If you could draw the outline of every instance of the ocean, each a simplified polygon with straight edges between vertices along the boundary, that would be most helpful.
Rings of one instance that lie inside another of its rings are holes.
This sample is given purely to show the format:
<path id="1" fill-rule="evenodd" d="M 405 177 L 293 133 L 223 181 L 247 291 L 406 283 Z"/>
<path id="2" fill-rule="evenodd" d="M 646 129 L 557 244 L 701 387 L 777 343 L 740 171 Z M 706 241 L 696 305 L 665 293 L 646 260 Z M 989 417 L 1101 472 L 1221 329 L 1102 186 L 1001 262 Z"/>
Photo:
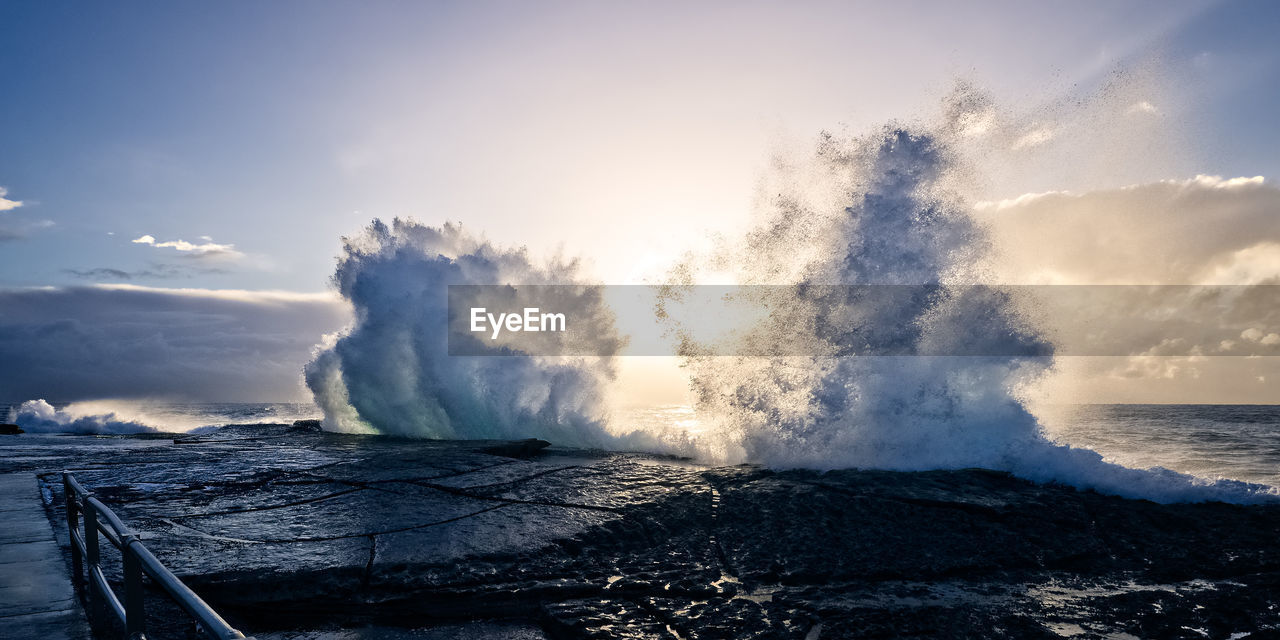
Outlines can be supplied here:
<path id="1" fill-rule="evenodd" d="M 1210 479 L 1224 478 L 1280 487 L 1280 405 L 1097 404 L 1043 406 L 1037 415 L 1048 437 L 1055 442 L 1095 450 L 1108 461 L 1139 469 L 1161 467 Z M 653 408 L 634 408 L 621 413 L 616 417 L 638 423 L 646 432 L 664 424 L 685 427 L 696 432 L 699 424 L 691 407 L 672 405 Z"/>
<path id="2" fill-rule="evenodd" d="M 1110 461 L 1134 468 L 1162 467 L 1206 478 L 1226 478 L 1280 487 L 1280 405 L 1179 405 L 1075 405 L 1054 407 L 1040 416 L 1051 437 L 1059 441 L 1099 451 Z"/>
<path id="3" fill-rule="evenodd" d="M 1058 405 L 1042 409 L 1039 417 L 1049 437 L 1056 442 L 1092 449 L 1102 454 L 1107 460 L 1133 468 L 1161 467 L 1210 479 L 1225 478 L 1280 487 L 1280 405 L 1144 405 Z M 319 409 L 309 403 L 114 403 L 109 404 L 120 418 L 139 422 L 161 430 L 181 432 L 233 423 L 284 422 L 322 417 Z M 611 421 L 618 428 L 656 432 L 674 427 L 697 433 L 700 425 L 691 406 L 668 405 L 653 407 L 633 407 L 616 410 Z M 16 402 L 0 404 L 0 421 L 9 422 L 16 418 Z M 102 411 L 108 403 L 78 403 L 80 411 Z"/>

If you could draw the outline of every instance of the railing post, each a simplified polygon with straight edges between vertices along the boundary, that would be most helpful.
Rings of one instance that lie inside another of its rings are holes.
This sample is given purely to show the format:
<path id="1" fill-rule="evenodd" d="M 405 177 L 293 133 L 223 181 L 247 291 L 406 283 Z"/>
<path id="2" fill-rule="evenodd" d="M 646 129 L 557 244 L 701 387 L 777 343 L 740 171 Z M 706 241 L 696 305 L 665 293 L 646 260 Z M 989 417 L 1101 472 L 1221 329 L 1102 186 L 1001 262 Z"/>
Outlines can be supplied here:
<path id="1" fill-rule="evenodd" d="M 76 492 L 71 483 L 69 473 L 63 472 L 63 485 L 66 513 L 72 558 L 73 572 L 73 583 L 78 589 L 83 589 L 85 579 L 83 565 L 83 560 L 79 547 L 76 543 L 76 536 L 79 525 L 78 504 Z"/>
<path id="2" fill-rule="evenodd" d="M 83 528 L 83 552 L 79 553 L 77 574 L 82 566 L 89 586 L 85 593 L 91 621 L 103 619 L 103 611 L 110 611 L 114 619 L 123 623 L 127 640 L 145 640 L 144 572 L 150 576 L 156 588 L 167 593 L 196 623 L 197 632 L 212 639 L 229 640 L 235 638 L 253 640 L 230 626 L 153 555 L 135 534 L 130 532 L 109 507 L 92 497 L 92 493 L 82 487 L 69 472 L 64 472 L 64 489 L 67 493 L 68 524 L 74 539 L 78 525 Z M 100 538 L 103 534 L 121 551 L 124 580 L 124 599 L 119 601 L 116 590 L 101 575 Z M 102 518 L 107 521 L 107 527 L 99 529 Z M 77 545 L 72 539 L 73 555 Z"/>
<path id="3" fill-rule="evenodd" d="M 96 509 L 91 501 L 86 499 L 84 503 L 83 515 L 84 525 L 84 539 L 86 550 L 86 568 L 90 573 L 87 582 L 91 610 L 96 613 L 100 613 L 100 609 L 105 605 L 105 595 L 98 592 L 98 581 L 93 578 L 92 572 L 99 567 L 99 535 Z"/>
<path id="4" fill-rule="evenodd" d="M 145 636 L 145 618 L 143 598 L 142 570 L 140 561 L 132 545 L 135 541 L 135 533 L 121 535 L 121 546 L 125 586 L 124 599 L 124 606 L 126 614 L 126 637 L 130 640 L 142 640 Z"/>

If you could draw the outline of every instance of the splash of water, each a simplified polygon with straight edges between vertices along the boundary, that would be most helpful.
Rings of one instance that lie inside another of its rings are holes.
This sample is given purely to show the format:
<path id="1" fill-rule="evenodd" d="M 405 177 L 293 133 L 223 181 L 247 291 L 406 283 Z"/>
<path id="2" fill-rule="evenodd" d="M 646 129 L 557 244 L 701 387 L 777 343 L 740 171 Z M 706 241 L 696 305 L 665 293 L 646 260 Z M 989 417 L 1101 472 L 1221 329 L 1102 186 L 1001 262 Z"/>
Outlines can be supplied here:
<path id="1" fill-rule="evenodd" d="M 790 284 L 795 286 L 762 288 L 770 314 L 747 331 L 763 342 L 783 334 L 809 343 L 788 352 L 826 354 L 812 357 L 730 358 L 700 355 L 711 351 L 674 325 L 673 332 L 682 337 L 700 422 L 708 429 L 697 444 L 705 456 L 724 462 L 755 462 L 777 467 L 839 468 L 856 467 L 907 470 L 977 467 L 1005 470 L 1041 482 L 1060 482 L 1113 494 L 1164 501 L 1224 500 L 1250 503 L 1277 497 L 1268 487 L 1231 481 L 1208 481 L 1162 469 L 1135 470 L 1104 462 L 1098 453 L 1052 443 L 1020 399 L 1020 391 L 1052 369 L 1052 345 L 1026 320 L 1012 294 L 953 285 L 980 284 L 990 243 L 984 229 L 975 223 L 965 202 L 950 189 L 959 160 L 946 146 L 946 134 L 890 126 L 871 135 L 846 139 L 824 135 L 812 160 L 792 166 L 762 219 L 739 244 L 723 246 L 715 255 L 689 258 L 674 271 L 674 281 L 688 285 L 698 281 L 700 269 L 737 273 L 745 284 Z M 1042 353 L 1034 357 L 857 356 L 860 345 L 900 345 L 908 352 L 945 353 L 978 342 L 985 353 Z M 918 295 L 867 299 L 866 288 L 825 287 L 841 285 L 925 285 Z M 679 285 L 666 290 L 667 301 L 679 301 Z"/>
<path id="2" fill-rule="evenodd" d="M 27 432 L 36 433 L 118 434 L 132 434 L 158 431 L 138 421 L 120 417 L 115 412 L 92 413 L 74 405 L 58 410 L 42 398 L 24 402 L 17 408 L 15 422 Z"/>
<path id="3" fill-rule="evenodd" d="M 573 284 L 579 281 L 577 262 L 557 259 L 540 266 L 522 249 L 502 249 L 466 233 L 451 223 L 438 228 L 396 218 L 390 225 L 375 220 L 362 235 L 347 239 L 333 280 L 339 292 L 355 308 L 356 324 L 341 334 L 330 338 L 305 369 L 306 382 L 325 416 L 325 428 L 436 438 L 544 438 L 559 444 L 581 446 L 617 446 L 617 440 L 604 429 L 603 389 L 614 374 L 609 352 L 617 336 L 601 335 L 603 357 L 550 359 L 533 357 L 449 357 L 447 341 L 448 305 L 447 289 L 449 284 Z M 597 315 L 607 313 L 598 297 L 583 295 L 565 313 Z"/>

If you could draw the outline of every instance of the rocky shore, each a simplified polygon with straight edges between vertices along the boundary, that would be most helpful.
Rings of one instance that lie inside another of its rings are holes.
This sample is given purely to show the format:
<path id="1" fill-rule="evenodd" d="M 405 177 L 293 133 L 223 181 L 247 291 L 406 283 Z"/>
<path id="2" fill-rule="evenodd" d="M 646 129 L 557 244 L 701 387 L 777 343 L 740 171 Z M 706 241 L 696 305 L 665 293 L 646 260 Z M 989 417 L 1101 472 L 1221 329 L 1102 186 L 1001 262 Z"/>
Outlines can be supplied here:
<path id="1" fill-rule="evenodd" d="M 1161 505 L 1028 482 L 992 471 L 775 471 L 749 466 L 717 468 L 656 456 L 562 449 L 536 442 L 442 442 L 322 433 L 310 425 L 241 425 L 198 436 L 131 437 L 19 436 L 0 443 L 0 470 L 38 473 L 61 544 L 66 545 L 59 471 L 69 469 L 138 532 L 154 553 L 235 625 L 260 639 L 449 638 L 991 638 L 1280 638 L 1280 507 L 1215 504 Z M 157 604 L 153 636 L 180 631 Z"/>

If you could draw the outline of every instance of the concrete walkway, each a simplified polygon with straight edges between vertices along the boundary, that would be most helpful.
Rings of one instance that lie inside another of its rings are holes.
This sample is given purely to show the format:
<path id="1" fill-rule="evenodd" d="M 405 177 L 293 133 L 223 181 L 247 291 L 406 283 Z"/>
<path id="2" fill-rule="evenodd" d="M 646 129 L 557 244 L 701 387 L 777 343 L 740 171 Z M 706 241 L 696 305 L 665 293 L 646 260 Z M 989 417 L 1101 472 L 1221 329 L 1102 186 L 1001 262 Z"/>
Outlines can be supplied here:
<path id="1" fill-rule="evenodd" d="M 0 636 L 17 639 L 84 640 L 91 638 L 84 614 L 74 592 L 67 566 L 57 545 L 42 503 L 36 477 L 30 473 L 0 474 Z"/>

